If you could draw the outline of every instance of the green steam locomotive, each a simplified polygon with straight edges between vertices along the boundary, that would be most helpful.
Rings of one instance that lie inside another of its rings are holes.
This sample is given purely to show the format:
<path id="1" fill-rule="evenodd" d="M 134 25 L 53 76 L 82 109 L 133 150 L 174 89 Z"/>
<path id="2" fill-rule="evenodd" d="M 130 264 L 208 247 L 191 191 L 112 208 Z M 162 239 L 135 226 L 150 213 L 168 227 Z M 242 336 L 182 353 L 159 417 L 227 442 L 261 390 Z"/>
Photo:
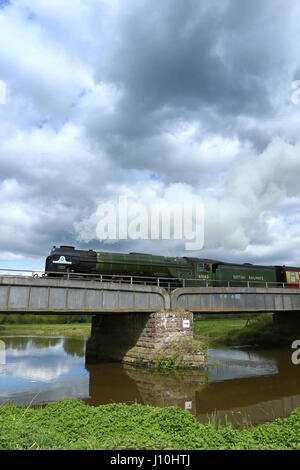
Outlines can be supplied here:
<path id="1" fill-rule="evenodd" d="M 96 275 L 108 276 L 115 279 L 125 280 L 129 277 L 144 277 L 150 280 L 156 278 L 164 280 L 176 280 L 178 285 L 191 286 L 237 286 L 264 287 L 268 285 L 273 287 L 286 285 L 288 287 L 299 287 L 300 281 L 300 268 L 281 266 L 265 266 L 253 265 L 248 263 L 242 264 L 229 263 L 215 260 L 187 257 L 169 257 L 138 253 L 120 254 L 122 253 L 98 252 L 91 250 L 78 250 L 71 246 L 54 247 L 46 259 L 45 274 L 49 276 L 69 277 L 82 275 L 86 277 L 90 274 L 92 279 Z"/>

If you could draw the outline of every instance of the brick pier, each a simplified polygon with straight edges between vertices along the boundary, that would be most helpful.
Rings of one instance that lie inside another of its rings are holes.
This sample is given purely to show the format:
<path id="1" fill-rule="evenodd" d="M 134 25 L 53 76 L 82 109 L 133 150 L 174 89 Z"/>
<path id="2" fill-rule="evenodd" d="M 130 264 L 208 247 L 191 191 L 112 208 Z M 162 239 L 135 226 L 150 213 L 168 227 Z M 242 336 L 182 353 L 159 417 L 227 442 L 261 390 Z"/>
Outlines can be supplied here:
<path id="1" fill-rule="evenodd" d="M 178 310 L 176 311 L 162 311 L 154 313 L 126 313 L 109 315 L 105 314 L 99 314 L 93 317 L 91 337 L 87 343 L 86 358 L 86 363 L 109 362 L 121 362 L 126 364 L 154 366 L 158 360 L 172 358 L 178 368 L 200 368 L 204 363 L 206 357 L 199 351 L 193 351 L 193 313 L 185 311 Z"/>
<path id="2" fill-rule="evenodd" d="M 299 336 L 300 338 L 300 312 L 276 312 L 273 316 L 274 325 L 279 329 L 281 333 L 294 335 L 297 340 Z"/>

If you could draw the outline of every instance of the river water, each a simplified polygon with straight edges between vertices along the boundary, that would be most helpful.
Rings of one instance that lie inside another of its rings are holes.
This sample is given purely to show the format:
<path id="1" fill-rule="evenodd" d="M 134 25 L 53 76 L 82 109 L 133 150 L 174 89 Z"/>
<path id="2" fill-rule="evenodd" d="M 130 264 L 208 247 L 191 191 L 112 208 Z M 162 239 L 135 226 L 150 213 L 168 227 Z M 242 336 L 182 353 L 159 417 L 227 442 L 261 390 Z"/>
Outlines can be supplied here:
<path id="1" fill-rule="evenodd" d="M 114 402 L 139 403 L 162 407 L 167 406 L 178 406 L 189 411 L 201 422 L 206 422 L 209 417 L 222 422 L 229 419 L 235 427 L 257 424 L 288 416 L 293 409 L 300 406 L 300 365 L 293 365 L 291 359 L 293 350 L 289 348 L 265 349 L 236 348 L 228 349 L 213 349 L 209 351 L 209 365 L 202 371 L 186 371 L 160 372 L 143 368 L 133 368 L 114 363 L 91 365 L 85 365 L 85 357 L 86 339 L 56 337 L 0 336 L 0 404 L 11 402 L 22 404 L 40 405 L 60 399 L 73 397 L 82 400 L 90 405 L 100 405 Z"/>

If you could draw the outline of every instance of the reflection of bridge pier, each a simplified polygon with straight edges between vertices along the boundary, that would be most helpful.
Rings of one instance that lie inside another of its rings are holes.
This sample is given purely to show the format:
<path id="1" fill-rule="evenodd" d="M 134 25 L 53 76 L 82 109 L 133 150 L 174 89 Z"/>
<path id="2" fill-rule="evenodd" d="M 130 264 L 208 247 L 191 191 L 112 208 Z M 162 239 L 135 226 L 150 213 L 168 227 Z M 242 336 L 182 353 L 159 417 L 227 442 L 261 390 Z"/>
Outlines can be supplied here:
<path id="1" fill-rule="evenodd" d="M 89 392 L 90 398 L 87 403 L 93 405 L 97 405 L 115 402 L 123 402 L 130 403 L 137 402 L 142 404 L 161 407 L 170 406 L 177 406 L 183 409 L 188 409 L 196 416 L 196 391 L 203 388 L 206 382 L 205 371 L 173 371 L 168 373 L 155 371 L 147 368 L 135 368 L 131 366 L 118 364 L 106 364 L 90 364 L 86 366 L 90 376 L 90 388 Z"/>
<path id="2" fill-rule="evenodd" d="M 205 387 L 206 381 L 206 377 L 204 371 L 174 371 L 170 373 L 166 372 L 162 372 L 150 371 L 146 369 L 136 369 L 125 365 L 127 374 L 134 380 L 142 398 L 144 404 L 161 407 L 172 406 L 176 406 L 184 409 L 188 409 L 192 414 L 196 415 L 196 391 Z"/>

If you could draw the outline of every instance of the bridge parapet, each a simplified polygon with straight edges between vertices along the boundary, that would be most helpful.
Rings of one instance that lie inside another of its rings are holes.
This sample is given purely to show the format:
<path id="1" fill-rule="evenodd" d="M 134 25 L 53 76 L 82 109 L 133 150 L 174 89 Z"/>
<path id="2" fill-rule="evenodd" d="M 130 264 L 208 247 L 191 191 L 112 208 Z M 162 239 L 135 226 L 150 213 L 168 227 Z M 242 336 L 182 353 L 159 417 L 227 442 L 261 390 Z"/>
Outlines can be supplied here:
<path id="1" fill-rule="evenodd" d="M 1 276 L 0 281 L 0 313 L 40 313 L 87 314 L 111 312 L 155 312 L 162 309 L 170 309 L 170 298 L 168 293 L 162 288 L 154 286 L 145 286 L 105 282 L 53 279 L 16 276 Z"/>
<path id="2" fill-rule="evenodd" d="M 177 288 L 169 294 L 164 288 L 156 286 L 142 285 L 113 282 L 102 282 L 94 280 L 76 280 L 24 277 L 26 276 L 0 276 L 0 313 L 45 313 L 80 314 L 136 312 L 144 312 L 148 313 L 171 309 L 198 312 L 291 312 L 300 311 L 300 289 L 276 288 L 231 287 L 195 287 Z"/>
<path id="3" fill-rule="evenodd" d="M 263 312 L 300 311 L 300 289 L 268 288 L 229 287 L 198 288 L 193 287 L 187 288 L 178 288 L 171 293 L 171 308 L 186 309 L 195 312 L 201 312 L 205 313 L 214 312 Z"/>

